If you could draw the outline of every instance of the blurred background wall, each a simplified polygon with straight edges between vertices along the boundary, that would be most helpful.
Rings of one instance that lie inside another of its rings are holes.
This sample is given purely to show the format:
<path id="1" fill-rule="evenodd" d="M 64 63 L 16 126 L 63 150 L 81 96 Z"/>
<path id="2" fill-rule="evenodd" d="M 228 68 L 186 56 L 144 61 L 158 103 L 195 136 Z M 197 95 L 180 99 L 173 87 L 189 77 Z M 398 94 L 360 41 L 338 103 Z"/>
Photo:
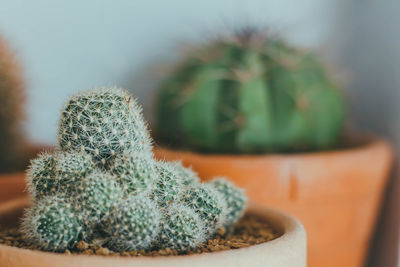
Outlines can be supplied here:
<path id="1" fill-rule="evenodd" d="M 159 64 L 177 57 L 177 44 L 183 41 L 200 41 L 209 36 L 242 24 L 268 25 L 273 32 L 279 32 L 297 44 L 320 51 L 333 63 L 345 67 L 338 69 L 339 78 L 346 75 L 351 117 L 355 125 L 384 135 L 394 141 L 400 140 L 400 92 L 399 88 L 400 54 L 400 38 L 397 32 L 400 10 L 400 3 L 395 0 L 379 1 L 311 0 L 292 1 L 288 0 L 214 0 L 193 1 L 181 0 L 159 1 L 151 0 L 143 1 L 63 1 L 41 0 L 34 1 L 0 0 L 0 31 L 12 43 L 23 65 L 27 80 L 29 98 L 28 105 L 29 118 L 26 127 L 32 141 L 49 144 L 55 143 L 58 114 L 66 97 L 77 90 L 101 85 L 115 85 L 127 88 L 136 94 L 145 108 L 146 117 L 150 118 L 154 89 L 161 74 Z M 396 266 L 398 245 L 398 195 L 399 180 L 395 173 L 387 191 L 384 210 L 371 254 L 370 266 Z"/>

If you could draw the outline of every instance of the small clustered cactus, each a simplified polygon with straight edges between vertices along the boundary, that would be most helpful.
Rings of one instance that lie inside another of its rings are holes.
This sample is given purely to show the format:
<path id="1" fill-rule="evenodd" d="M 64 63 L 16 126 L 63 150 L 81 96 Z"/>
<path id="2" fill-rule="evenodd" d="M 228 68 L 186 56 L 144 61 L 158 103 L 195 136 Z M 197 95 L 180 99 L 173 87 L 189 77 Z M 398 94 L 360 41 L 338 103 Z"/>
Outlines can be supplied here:
<path id="1" fill-rule="evenodd" d="M 196 173 L 179 162 L 156 161 L 152 153 L 152 143 L 140 108 L 132 97 L 125 90 L 114 88 L 101 88 L 83 92 L 71 97 L 62 113 L 59 129 L 59 147 L 53 152 L 44 152 L 32 161 L 27 173 L 28 188 L 34 205 L 26 210 L 21 230 L 28 241 L 44 250 L 53 251 L 62 251 L 73 248 L 80 241 L 97 241 L 115 251 L 140 250 L 149 250 L 157 248 L 171 248 L 183 253 L 200 245 L 214 234 L 220 226 L 230 227 L 240 218 L 246 205 L 246 198 L 242 191 L 220 177 L 212 183 L 201 183 Z"/>

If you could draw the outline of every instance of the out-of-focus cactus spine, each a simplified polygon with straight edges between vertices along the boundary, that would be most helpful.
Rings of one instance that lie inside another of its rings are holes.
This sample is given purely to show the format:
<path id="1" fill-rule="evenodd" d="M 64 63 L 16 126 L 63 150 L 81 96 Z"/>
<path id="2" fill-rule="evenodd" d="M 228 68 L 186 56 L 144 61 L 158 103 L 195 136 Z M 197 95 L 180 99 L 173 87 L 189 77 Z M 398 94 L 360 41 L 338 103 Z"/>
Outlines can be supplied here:
<path id="1" fill-rule="evenodd" d="M 203 151 L 233 153 L 240 153 L 314 150 L 331 148 L 339 143 L 344 123 L 344 104 L 339 91 L 322 64 L 314 54 L 306 53 L 288 45 L 283 40 L 252 29 L 245 29 L 228 38 L 217 40 L 202 47 L 187 56 L 174 73 L 161 86 L 158 102 L 156 124 L 156 133 L 163 143 L 183 146 Z"/>

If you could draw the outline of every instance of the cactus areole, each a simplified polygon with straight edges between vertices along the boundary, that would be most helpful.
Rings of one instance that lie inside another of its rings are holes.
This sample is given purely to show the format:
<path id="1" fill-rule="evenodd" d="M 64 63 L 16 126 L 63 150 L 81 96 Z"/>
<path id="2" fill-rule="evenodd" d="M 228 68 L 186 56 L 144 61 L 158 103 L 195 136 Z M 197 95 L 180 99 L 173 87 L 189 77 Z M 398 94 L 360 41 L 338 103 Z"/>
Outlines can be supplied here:
<path id="1" fill-rule="evenodd" d="M 340 141 L 345 116 L 343 99 L 336 85 L 330 78 L 324 67 L 314 54 L 301 51 L 286 44 L 282 39 L 268 36 L 258 31 L 242 30 L 232 37 L 211 42 L 187 55 L 172 75 L 161 84 L 157 107 L 156 130 L 157 137 L 165 144 L 206 152 L 229 153 L 286 152 L 328 149 L 337 145 Z"/>

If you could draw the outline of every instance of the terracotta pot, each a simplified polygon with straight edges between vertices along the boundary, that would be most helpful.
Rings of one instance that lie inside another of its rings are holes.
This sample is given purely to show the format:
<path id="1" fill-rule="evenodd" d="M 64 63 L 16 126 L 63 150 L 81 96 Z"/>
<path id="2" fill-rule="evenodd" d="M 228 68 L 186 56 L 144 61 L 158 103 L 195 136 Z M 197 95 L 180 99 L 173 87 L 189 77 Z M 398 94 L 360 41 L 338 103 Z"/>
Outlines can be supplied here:
<path id="1" fill-rule="evenodd" d="M 392 150 L 388 143 L 379 139 L 373 139 L 366 144 L 357 147 L 336 151 L 294 154 L 251 155 L 220 155 L 178 151 L 161 148 L 154 149 L 156 157 L 168 160 L 182 160 L 184 165 L 193 167 L 205 181 L 215 176 L 227 176 L 239 186 L 245 188 L 249 197 L 253 202 L 281 209 L 298 217 L 306 227 L 308 234 L 308 261 L 310 267 L 355 267 L 363 265 L 364 260 L 374 226 L 384 187 L 386 183 L 392 160 Z"/>
<path id="2" fill-rule="evenodd" d="M 171 266 L 175 267 L 184 266 L 207 266 L 211 267 L 216 266 L 244 266 L 298 267 L 306 267 L 306 236 L 304 228 L 298 220 L 291 216 L 275 210 L 253 205 L 247 211 L 269 222 L 276 230 L 282 234 L 279 238 L 265 243 L 241 249 L 187 256 L 153 257 L 114 257 L 71 255 L 35 251 L 2 245 L 0 245 L 0 267 L 17 267 L 21 266 L 30 267 L 77 266 L 96 267 L 101 266 L 105 267 L 132 266 L 138 267 L 163 266 Z M 0 204 L 0 228 L 16 224 L 23 209 L 29 202 L 25 199 L 18 199 L 6 203 Z"/>
<path id="3" fill-rule="evenodd" d="M 16 198 L 21 197 L 27 194 L 27 192 L 25 189 L 26 185 L 25 180 L 25 170 L 20 172 L 8 173 L 0 173 L 0 203 Z M 34 158 L 41 151 L 45 149 L 53 149 L 49 146 L 39 145 L 28 145 L 26 149 L 26 154 L 24 158 L 24 161 L 22 169 L 26 166 L 30 159 Z"/>

